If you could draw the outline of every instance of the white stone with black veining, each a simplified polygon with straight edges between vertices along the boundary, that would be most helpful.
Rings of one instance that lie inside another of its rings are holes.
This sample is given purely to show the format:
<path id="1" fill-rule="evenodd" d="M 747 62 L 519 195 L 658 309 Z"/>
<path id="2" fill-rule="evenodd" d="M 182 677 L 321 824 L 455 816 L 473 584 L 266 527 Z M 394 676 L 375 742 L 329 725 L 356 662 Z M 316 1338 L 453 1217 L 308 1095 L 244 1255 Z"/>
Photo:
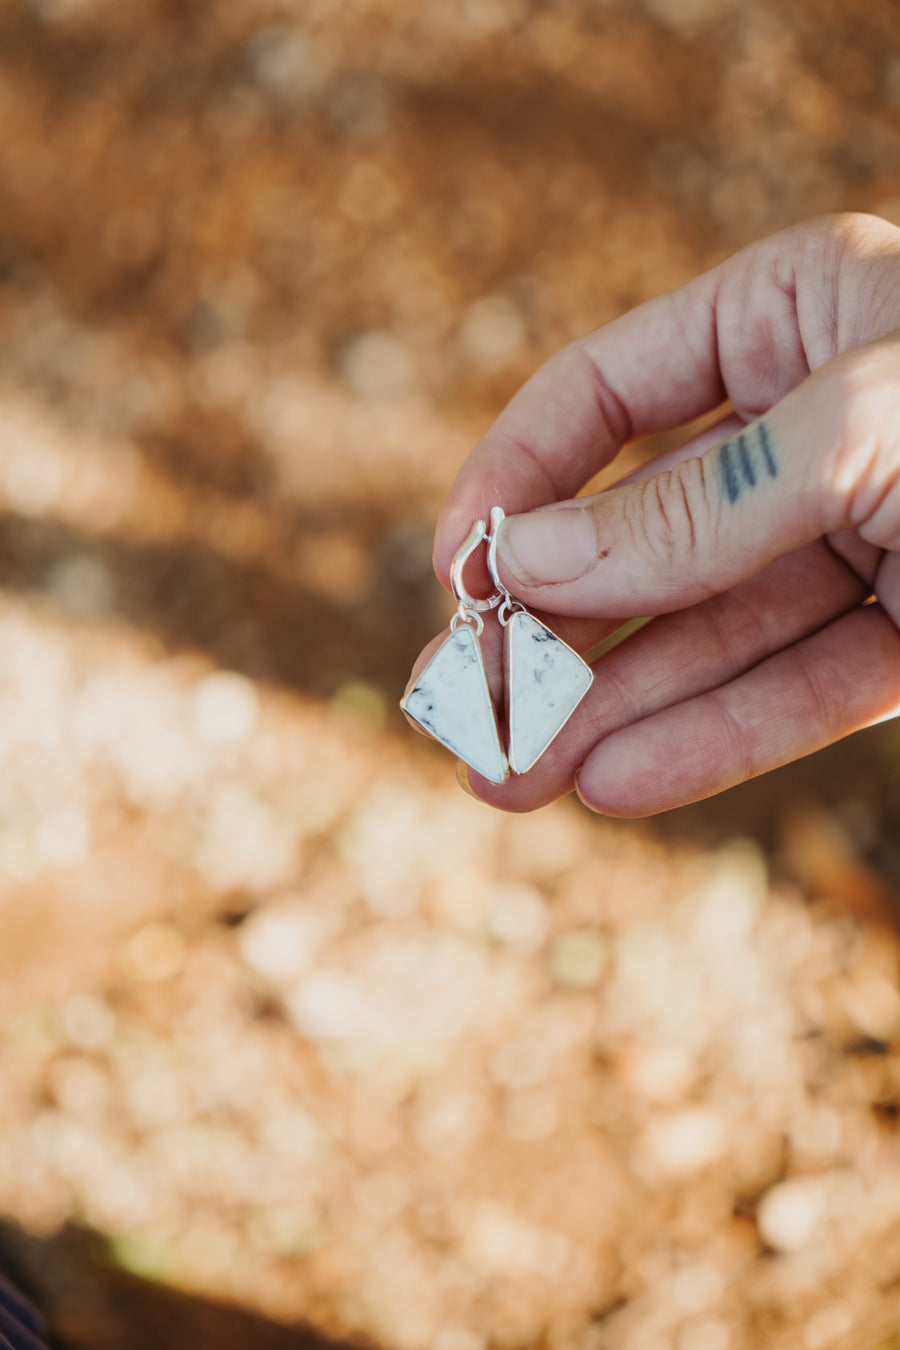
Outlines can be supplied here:
<path id="1" fill-rule="evenodd" d="M 509 766 L 500 741 L 495 713 L 490 696 L 480 645 L 472 627 L 463 623 L 446 639 L 420 676 L 415 686 L 400 703 L 403 710 L 426 731 L 471 767 L 494 783 L 503 783 L 508 776 Z"/>
<path id="2" fill-rule="evenodd" d="M 585 696 L 593 680 L 593 672 L 579 655 L 536 618 L 524 611 L 517 611 L 507 627 L 507 712 L 509 727 L 509 764 L 515 773 L 526 773 L 543 754 Z"/>

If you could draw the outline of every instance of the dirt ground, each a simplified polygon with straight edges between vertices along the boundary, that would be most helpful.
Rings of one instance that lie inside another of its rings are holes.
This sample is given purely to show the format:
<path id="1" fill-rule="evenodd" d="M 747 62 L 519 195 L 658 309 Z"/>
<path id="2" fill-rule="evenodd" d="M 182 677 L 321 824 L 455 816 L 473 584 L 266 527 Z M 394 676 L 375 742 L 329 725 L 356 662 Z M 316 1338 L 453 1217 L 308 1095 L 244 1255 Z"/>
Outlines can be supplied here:
<path id="1" fill-rule="evenodd" d="M 68 1350 L 350 1350 L 890 1350 L 900 1346 L 900 734 L 889 725 L 714 801 L 638 824 L 602 820 L 566 799 L 526 819 L 496 815 L 459 792 L 448 756 L 413 735 L 395 708 L 413 657 L 448 613 L 429 566 L 432 523 L 458 463 L 515 388 L 553 349 L 769 231 L 823 210 L 872 209 L 900 223 L 900 20 L 892 0 L 460 0 L 28 0 L 0 0 L 0 1263 L 33 1286 Z"/>

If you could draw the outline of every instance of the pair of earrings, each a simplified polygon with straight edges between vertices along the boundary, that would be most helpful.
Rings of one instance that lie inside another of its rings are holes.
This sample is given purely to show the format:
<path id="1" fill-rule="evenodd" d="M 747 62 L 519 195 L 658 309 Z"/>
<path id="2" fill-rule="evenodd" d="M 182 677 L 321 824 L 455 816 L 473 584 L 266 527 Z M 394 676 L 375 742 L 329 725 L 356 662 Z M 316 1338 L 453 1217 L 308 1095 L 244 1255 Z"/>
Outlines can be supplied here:
<path id="1" fill-rule="evenodd" d="M 458 605 L 450 633 L 401 703 L 401 708 L 428 733 L 491 782 L 504 783 L 511 772 L 526 773 L 545 752 L 585 696 L 593 680 L 593 671 L 581 657 L 512 597 L 499 578 L 495 557 L 504 512 L 497 506 L 491 510 L 490 535 L 483 520 L 477 520 L 452 562 L 451 584 Z M 502 746 L 479 639 L 484 630 L 483 613 L 494 610 L 505 631 L 506 718 L 508 751 Z M 462 570 L 481 542 L 488 544 L 487 565 L 495 590 L 487 599 L 475 599 L 465 588 Z"/>

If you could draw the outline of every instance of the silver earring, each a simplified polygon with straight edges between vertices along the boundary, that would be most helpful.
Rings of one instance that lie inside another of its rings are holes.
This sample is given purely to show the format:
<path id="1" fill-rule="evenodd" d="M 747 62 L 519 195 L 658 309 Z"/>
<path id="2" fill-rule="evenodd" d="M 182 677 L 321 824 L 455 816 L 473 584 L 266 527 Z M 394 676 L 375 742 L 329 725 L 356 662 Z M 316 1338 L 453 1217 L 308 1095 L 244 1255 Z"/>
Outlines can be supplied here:
<path id="1" fill-rule="evenodd" d="M 451 568 L 451 585 L 459 607 L 451 625 L 451 632 L 421 674 L 415 686 L 401 701 L 401 708 L 419 725 L 464 762 L 490 781 L 500 785 L 509 776 L 509 763 L 502 746 L 479 639 L 484 629 L 482 614 L 499 606 L 507 593 L 500 588 L 487 599 L 476 599 L 469 594 L 464 585 L 463 570 L 470 556 L 486 537 L 486 523 L 479 519 L 455 556 Z"/>
<path id="2" fill-rule="evenodd" d="M 506 629 L 505 657 L 506 710 L 509 765 L 513 772 L 521 774 L 530 770 L 557 736 L 587 693 L 593 681 L 593 672 L 577 653 L 512 597 L 499 578 L 496 559 L 500 528 L 505 517 L 501 507 L 492 508 L 487 564 L 492 580 L 502 598 L 497 613 L 500 624 Z"/>

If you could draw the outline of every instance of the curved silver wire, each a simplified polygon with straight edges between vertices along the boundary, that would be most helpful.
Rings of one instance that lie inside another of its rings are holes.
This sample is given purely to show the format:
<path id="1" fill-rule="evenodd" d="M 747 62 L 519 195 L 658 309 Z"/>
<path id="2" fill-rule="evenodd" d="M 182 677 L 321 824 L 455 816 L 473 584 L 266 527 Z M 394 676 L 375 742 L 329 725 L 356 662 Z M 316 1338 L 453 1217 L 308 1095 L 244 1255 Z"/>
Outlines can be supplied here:
<path id="1" fill-rule="evenodd" d="M 473 526 L 469 534 L 455 555 L 451 565 L 450 576 L 452 590 L 460 608 L 460 614 L 470 613 L 482 613 L 497 607 L 504 598 L 505 592 L 502 588 L 486 599 L 477 599 L 469 594 L 463 580 L 463 571 L 466 563 L 478 546 L 487 536 L 486 523 L 482 520 L 477 520 Z"/>
<path id="2" fill-rule="evenodd" d="M 499 577 L 496 559 L 499 535 L 499 529 L 506 517 L 502 507 L 496 506 L 491 509 L 490 518 L 491 529 L 488 538 L 487 568 L 495 586 L 505 597 L 509 594 Z"/>
<path id="3" fill-rule="evenodd" d="M 502 627 L 507 627 L 514 613 L 526 609 L 523 605 L 513 597 L 500 579 L 497 567 L 497 552 L 500 528 L 506 517 L 502 507 L 496 506 L 491 509 L 490 517 L 491 531 L 488 540 L 487 567 L 492 580 L 502 598 L 498 611 L 498 619 Z"/>

